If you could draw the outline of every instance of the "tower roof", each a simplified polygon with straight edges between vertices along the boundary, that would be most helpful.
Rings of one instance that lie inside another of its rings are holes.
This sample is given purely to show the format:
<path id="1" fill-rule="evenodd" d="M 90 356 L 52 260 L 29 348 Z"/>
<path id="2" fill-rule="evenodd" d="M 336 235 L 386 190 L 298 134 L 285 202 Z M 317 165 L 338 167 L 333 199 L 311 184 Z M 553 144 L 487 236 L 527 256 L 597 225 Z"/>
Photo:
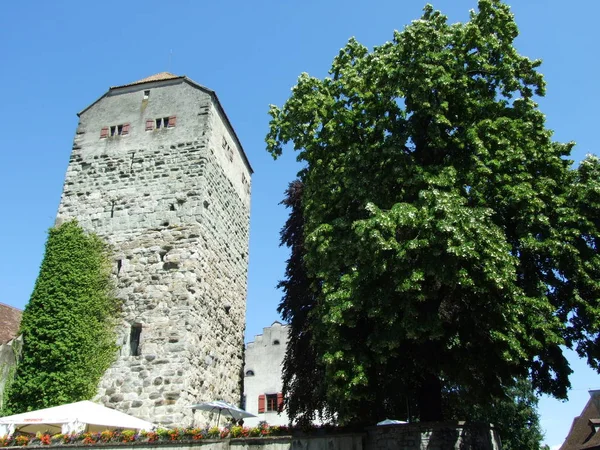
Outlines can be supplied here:
<path id="1" fill-rule="evenodd" d="M 161 72 L 150 76 L 134 82 L 122 85 L 117 86 L 113 86 L 109 89 L 114 89 L 124 87 L 136 85 L 146 83 L 158 81 L 170 80 L 173 79 L 184 78 L 184 76 L 175 75 L 169 72 Z"/>

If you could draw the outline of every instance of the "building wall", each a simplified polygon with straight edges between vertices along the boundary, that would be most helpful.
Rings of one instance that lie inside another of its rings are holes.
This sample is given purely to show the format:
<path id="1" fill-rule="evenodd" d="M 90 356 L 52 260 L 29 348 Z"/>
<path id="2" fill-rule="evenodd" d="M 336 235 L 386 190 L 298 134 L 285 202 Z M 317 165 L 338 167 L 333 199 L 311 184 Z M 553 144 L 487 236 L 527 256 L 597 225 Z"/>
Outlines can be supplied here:
<path id="1" fill-rule="evenodd" d="M 117 296 L 123 300 L 123 317 L 117 332 L 120 349 L 117 359 L 99 383 L 98 397 L 105 405 L 150 421 L 168 426 L 193 426 L 193 414 L 189 406 L 200 401 L 220 399 L 237 404 L 240 397 L 243 340 L 247 281 L 250 197 L 249 188 L 251 170 L 214 96 L 181 78 L 114 89 L 81 113 L 56 222 L 76 218 L 85 229 L 96 233 L 111 243 L 114 253 L 114 274 L 117 284 Z M 175 127 L 145 131 L 146 119 L 176 116 Z M 102 127 L 130 123 L 129 135 L 101 138 Z M 231 147 L 232 162 L 221 144 L 224 136 Z M 138 327 L 141 331 L 137 353 L 132 332 Z"/>
<path id="2" fill-rule="evenodd" d="M 271 326 L 263 329 L 263 334 L 255 336 L 254 341 L 247 344 L 245 352 L 244 385 L 245 409 L 258 417 L 245 419 L 244 424 L 250 426 L 255 426 L 261 421 L 265 421 L 271 425 L 287 425 L 289 421 L 284 409 L 280 414 L 276 411 L 269 411 L 259 412 L 259 395 L 275 395 L 282 392 L 282 370 L 287 344 L 289 327 L 278 322 L 274 322 Z"/>
<path id="3" fill-rule="evenodd" d="M 5 343 L 0 344 L 0 412 L 4 405 L 4 393 L 7 386 L 13 379 L 16 369 L 17 362 L 20 360 L 23 343 L 23 337 L 21 335 Z"/>

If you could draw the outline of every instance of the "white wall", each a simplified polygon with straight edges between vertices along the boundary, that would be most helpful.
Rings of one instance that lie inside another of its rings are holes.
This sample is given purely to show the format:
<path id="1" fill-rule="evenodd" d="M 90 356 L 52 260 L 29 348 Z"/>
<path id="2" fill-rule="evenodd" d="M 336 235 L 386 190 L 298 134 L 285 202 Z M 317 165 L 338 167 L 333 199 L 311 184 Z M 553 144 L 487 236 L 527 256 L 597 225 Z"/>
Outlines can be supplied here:
<path id="1" fill-rule="evenodd" d="M 261 394 L 276 394 L 282 392 L 282 365 L 286 350 L 288 337 L 288 326 L 275 321 L 271 327 L 264 328 L 262 335 L 256 335 L 254 341 L 247 344 L 245 353 L 244 382 L 244 393 L 246 400 L 245 409 L 258 417 L 245 419 L 244 424 L 248 426 L 255 426 L 261 421 L 265 421 L 271 425 L 288 425 L 288 417 L 284 409 L 281 414 L 273 411 L 258 413 L 258 399 Z M 254 375 L 247 375 L 249 370 L 253 371 Z"/>

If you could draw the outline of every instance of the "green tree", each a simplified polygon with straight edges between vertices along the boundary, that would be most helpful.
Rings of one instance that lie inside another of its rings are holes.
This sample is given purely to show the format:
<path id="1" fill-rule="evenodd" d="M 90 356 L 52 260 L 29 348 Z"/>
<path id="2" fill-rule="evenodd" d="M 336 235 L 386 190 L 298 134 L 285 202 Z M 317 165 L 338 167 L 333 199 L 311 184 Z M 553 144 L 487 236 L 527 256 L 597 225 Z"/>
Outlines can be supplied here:
<path id="1" fill-rule="evenodd" d="M 461 420 L 467 417 L 471 420 L 486 423 L 493 423 L 500 437 L 503 450 L 540 450 L 543 436 L 539 421 L 539 416 L 537 411 L 538 399 L 533 390 L 531 382 L 526 379 L 520 379 L 512 386 L 507 388 L 504 398 L 497 398 L 488 403 L 474 404 L 468 401 L 470 391 L 463 389 L 457 389 L 447 392 L 444 398 L 449 417 Z"/>
<path id="2" fill-rule="evenodd" d="M 319 359 L 312 341 L 310 322 L 310 314 L 316 305 L 317 298 L 303 261 L 305 252 L 304 247 L 304 220 L 302 210 L 302 197 L 303 185 L 299 179 L 291 182 L 285 194 L 285 198 L 282 202 L 290 211 L 289 217 L 281 231 L 281 244 L 290 248 L 290 256 L 287 262 L 285 277 L 277 286 L 284 292 L 278 311 L 289 324 L 290 329 L 283 369 L 283 391 L 288 417 L 292 417 L 299 427 L 309 427 L 317 417 L 323 420 L 331 419 L 327 406 L 323 382 L 324 366 Z"/>
<path id="3" fill-rule="evenodd" d="M 7 395 L 6 413 L 15 413 L 88 399 L 95 395 L 98 382 L 115 357 L 116 351 L 114 325 L 120 305 L 114 296 L 110 273 L 110 262 L 107 246 L 95 235 L 85 233 L 74 220 L 50 229 L 43 261 L 31 298 L 24 311 L 20 329 L 24 339 L 23 353 Z"/>
<path id="4" fill-rule="evenodd" d="M 290 141 L 305 166 L 299 175 L 303 183 L 304 263 L 316 300 L 309 314 L 311 340 L 320 363 L 324 364 L 326 401 L 341 423 L 372 421 L 405 413 L 408 404 L 423 421 L 443 418 L 442 394 L 454 386 L 468 388 L 475 405 L 503 397 L 516 380 L 530 377 L 535 389 L 565 399 L 571 370 L 560 346 L 572 347 L 598 369 L 600 310 L 600 261 L 597 253 L 598 223 L 597 159 L 590 158 L 574 171 L 568 158 L 573 144 L 554 143 L 533 97 L 544 95 L 545 83 L 537 68 L 542 63 L 520 56 L 512 44 L 519 33 L 509 7 L 498 0 L 481 0 L 467 23 L 448 24 L 445 16 L 427 5 L 422 17 L 395 34 L 393 40 L 370 51 L 352 38 L 335 59 L 328 77 L 321 79 L 302 74 L 283 108 L 272 106 L 267 148 L 275 158 Z"/>

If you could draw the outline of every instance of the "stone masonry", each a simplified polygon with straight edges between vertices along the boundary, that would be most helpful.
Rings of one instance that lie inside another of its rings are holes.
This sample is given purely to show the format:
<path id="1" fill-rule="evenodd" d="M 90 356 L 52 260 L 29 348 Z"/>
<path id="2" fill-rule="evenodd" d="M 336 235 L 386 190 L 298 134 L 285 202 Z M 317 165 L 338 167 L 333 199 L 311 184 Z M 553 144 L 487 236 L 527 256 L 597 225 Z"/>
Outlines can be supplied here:
<path id="1" fill-rule="evenodd" d="M 241 145 L 214 92 L 184 77 L 162 73 L 128 85 L 115 87 L 79 114 L 79 120 L 56 223 L 75 218 L 87 230 L 94 232 L 109 242 L 114 252 L 114 271 L 118 297 L 123 300 L 123 313 L 117 333 L 120 350 L 114 363 L 99 384 L 98 399 L 107 406 L 165 426 L 192 426 L 194 419 L 190 405 L 202 401 L 220 399 L 236 404 L 240 402 L 247 285 L 251 168 Z"/>

